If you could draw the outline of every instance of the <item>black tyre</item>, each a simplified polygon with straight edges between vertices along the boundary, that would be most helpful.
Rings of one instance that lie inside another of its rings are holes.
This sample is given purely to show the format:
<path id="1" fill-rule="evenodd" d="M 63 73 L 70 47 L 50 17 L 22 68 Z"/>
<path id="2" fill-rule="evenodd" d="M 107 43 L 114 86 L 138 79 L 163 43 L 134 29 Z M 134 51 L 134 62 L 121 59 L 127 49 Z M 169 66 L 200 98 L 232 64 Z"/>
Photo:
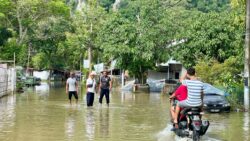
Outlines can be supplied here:
<path id="1" fill-rule="evenodd" d="M 200 141 L 200 135 L 198 131 L 194 130 L 193 129 L 193 133 L 192 137 L 193 141 Z"/>

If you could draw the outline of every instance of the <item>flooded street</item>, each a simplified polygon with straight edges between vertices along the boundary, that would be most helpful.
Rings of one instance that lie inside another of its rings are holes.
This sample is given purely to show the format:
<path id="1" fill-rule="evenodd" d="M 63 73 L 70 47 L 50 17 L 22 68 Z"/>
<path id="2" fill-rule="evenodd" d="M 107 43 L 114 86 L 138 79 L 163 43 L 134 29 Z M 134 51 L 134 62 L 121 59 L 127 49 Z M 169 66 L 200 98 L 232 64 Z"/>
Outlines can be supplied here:
<path id="1" fill-rule="evenodd" d="M 138 93 L 134 94 L 128 93 L 123 93 L 118 90 L 113 90 L 111 96 L 111 103 L 109 108 L 104 104 L 101 106 L 98 105 L 98 95 L 95 95 L 94 108 L 86 108 L 86 96 L 84 91 L 81 92 L 80 99 L 78 105 L 74 104 L 71 107 L 68 103 L 67 97 L 63 84 L 54 84 L 42 83 L 42 85 L 28 88 L 25 92 L 21 94 L 11 95 L 0 99 L 0 141 L 86 141 L 160 141 L 183 140 L 188 140 L 178 138 L 170 131 L 171 127 L 170 124 L 169 105 L 168 96 L 164 96 L 157 93 L 145 94 Z M 201 140 L 222 141 L 250 141 L 250 135 L 249 126 L 250 124 L 249 113 L 238 113 L 233 112 L 222 114 L 207 114 L 203 117 L 212 123 L 207 133 Z"/>

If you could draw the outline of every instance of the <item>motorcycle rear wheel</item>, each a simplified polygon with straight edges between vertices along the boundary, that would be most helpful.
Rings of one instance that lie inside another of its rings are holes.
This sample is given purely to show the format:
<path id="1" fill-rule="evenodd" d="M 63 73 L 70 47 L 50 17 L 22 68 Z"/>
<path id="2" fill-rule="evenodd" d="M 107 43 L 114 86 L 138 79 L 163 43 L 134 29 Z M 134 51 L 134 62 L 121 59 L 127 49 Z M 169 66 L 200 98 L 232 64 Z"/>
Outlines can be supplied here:
<path id="1" fill-rule="evenodd" d="M 193 129 L 193 133 L 192 137 L 193 141 L 200 141 L 200 136 L 198 131 L 194 130 Z"/>

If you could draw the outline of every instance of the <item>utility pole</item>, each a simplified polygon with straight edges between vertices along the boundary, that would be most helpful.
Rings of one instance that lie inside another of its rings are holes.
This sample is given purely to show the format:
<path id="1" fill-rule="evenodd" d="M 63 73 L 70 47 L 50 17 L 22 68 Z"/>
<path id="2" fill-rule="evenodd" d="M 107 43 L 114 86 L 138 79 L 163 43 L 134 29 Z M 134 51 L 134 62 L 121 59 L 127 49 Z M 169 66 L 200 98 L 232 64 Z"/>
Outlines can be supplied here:
<path id="1" fill-rule="evenodd" d="M 16 67 L 16 62 L 15 64 L 16 60 L 16 56 L 14 51 L 14 70 Z"/>
<path id="2" fill-rule="evenodd" d="M 250 53 L 250 0 L 246 0 L 246 26 L 245 41 L 245 45 L 244 50 L 245 48 L 245 53 L 244 70 L 244 105 L 247 111 L 249 108 L 249 87 L 250 77 L 249 73 L 250 69 L 250 59 L 249 61 Z"/>
<path id="3" fill-rule="evenodd" d="M 92 48 L 90 44 L 88 47 L 88 53 L 89 67 L 89 74 L 92 70 L 91 64 L 92 60 Z M 91 21 L 90 30 L 91 35 L 93 31 L 93 26 Z"/>

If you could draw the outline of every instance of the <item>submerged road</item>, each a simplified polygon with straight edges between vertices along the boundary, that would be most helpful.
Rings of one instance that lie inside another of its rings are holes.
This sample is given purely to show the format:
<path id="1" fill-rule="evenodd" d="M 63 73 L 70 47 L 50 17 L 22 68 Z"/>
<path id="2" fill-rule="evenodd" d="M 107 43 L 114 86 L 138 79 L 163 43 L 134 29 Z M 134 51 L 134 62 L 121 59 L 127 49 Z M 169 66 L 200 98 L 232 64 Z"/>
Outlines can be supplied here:
<path id="1" fill-rule="evenodd" d="M 98 104 L 98 95 L 95 96 L 94 108 L 87 108 L 86 105 L 85 91 L 81 92 L 78 105 L 74 104 L 71 106 L 69 105 L 63 84 L 59 83 L 42 83 L 40 86 L 30 87 L 24 93 L 11 95 L 0 99 L 0 141 L 161 141 L 188 140 L 178 138 L 170 131 L 169 112 L 168 113 L 169 105 L 168 97 L 157 93 L 145 94 L 141 93 L 133 94 L 127 92 L 123 93 L 118 90 L 113 90 L 111 96 L 111 103 L 108 109 L 104 103 L 101 107 Z M 201 140 L 220 141 L 250 141 L 250 136 L 249 125 L 250 127 L 249 113 L 238 113 L 233 112 L 222 114 L 207 114 L 203 117 L 211 121 L 211 125 L 207 133 Z"/>

